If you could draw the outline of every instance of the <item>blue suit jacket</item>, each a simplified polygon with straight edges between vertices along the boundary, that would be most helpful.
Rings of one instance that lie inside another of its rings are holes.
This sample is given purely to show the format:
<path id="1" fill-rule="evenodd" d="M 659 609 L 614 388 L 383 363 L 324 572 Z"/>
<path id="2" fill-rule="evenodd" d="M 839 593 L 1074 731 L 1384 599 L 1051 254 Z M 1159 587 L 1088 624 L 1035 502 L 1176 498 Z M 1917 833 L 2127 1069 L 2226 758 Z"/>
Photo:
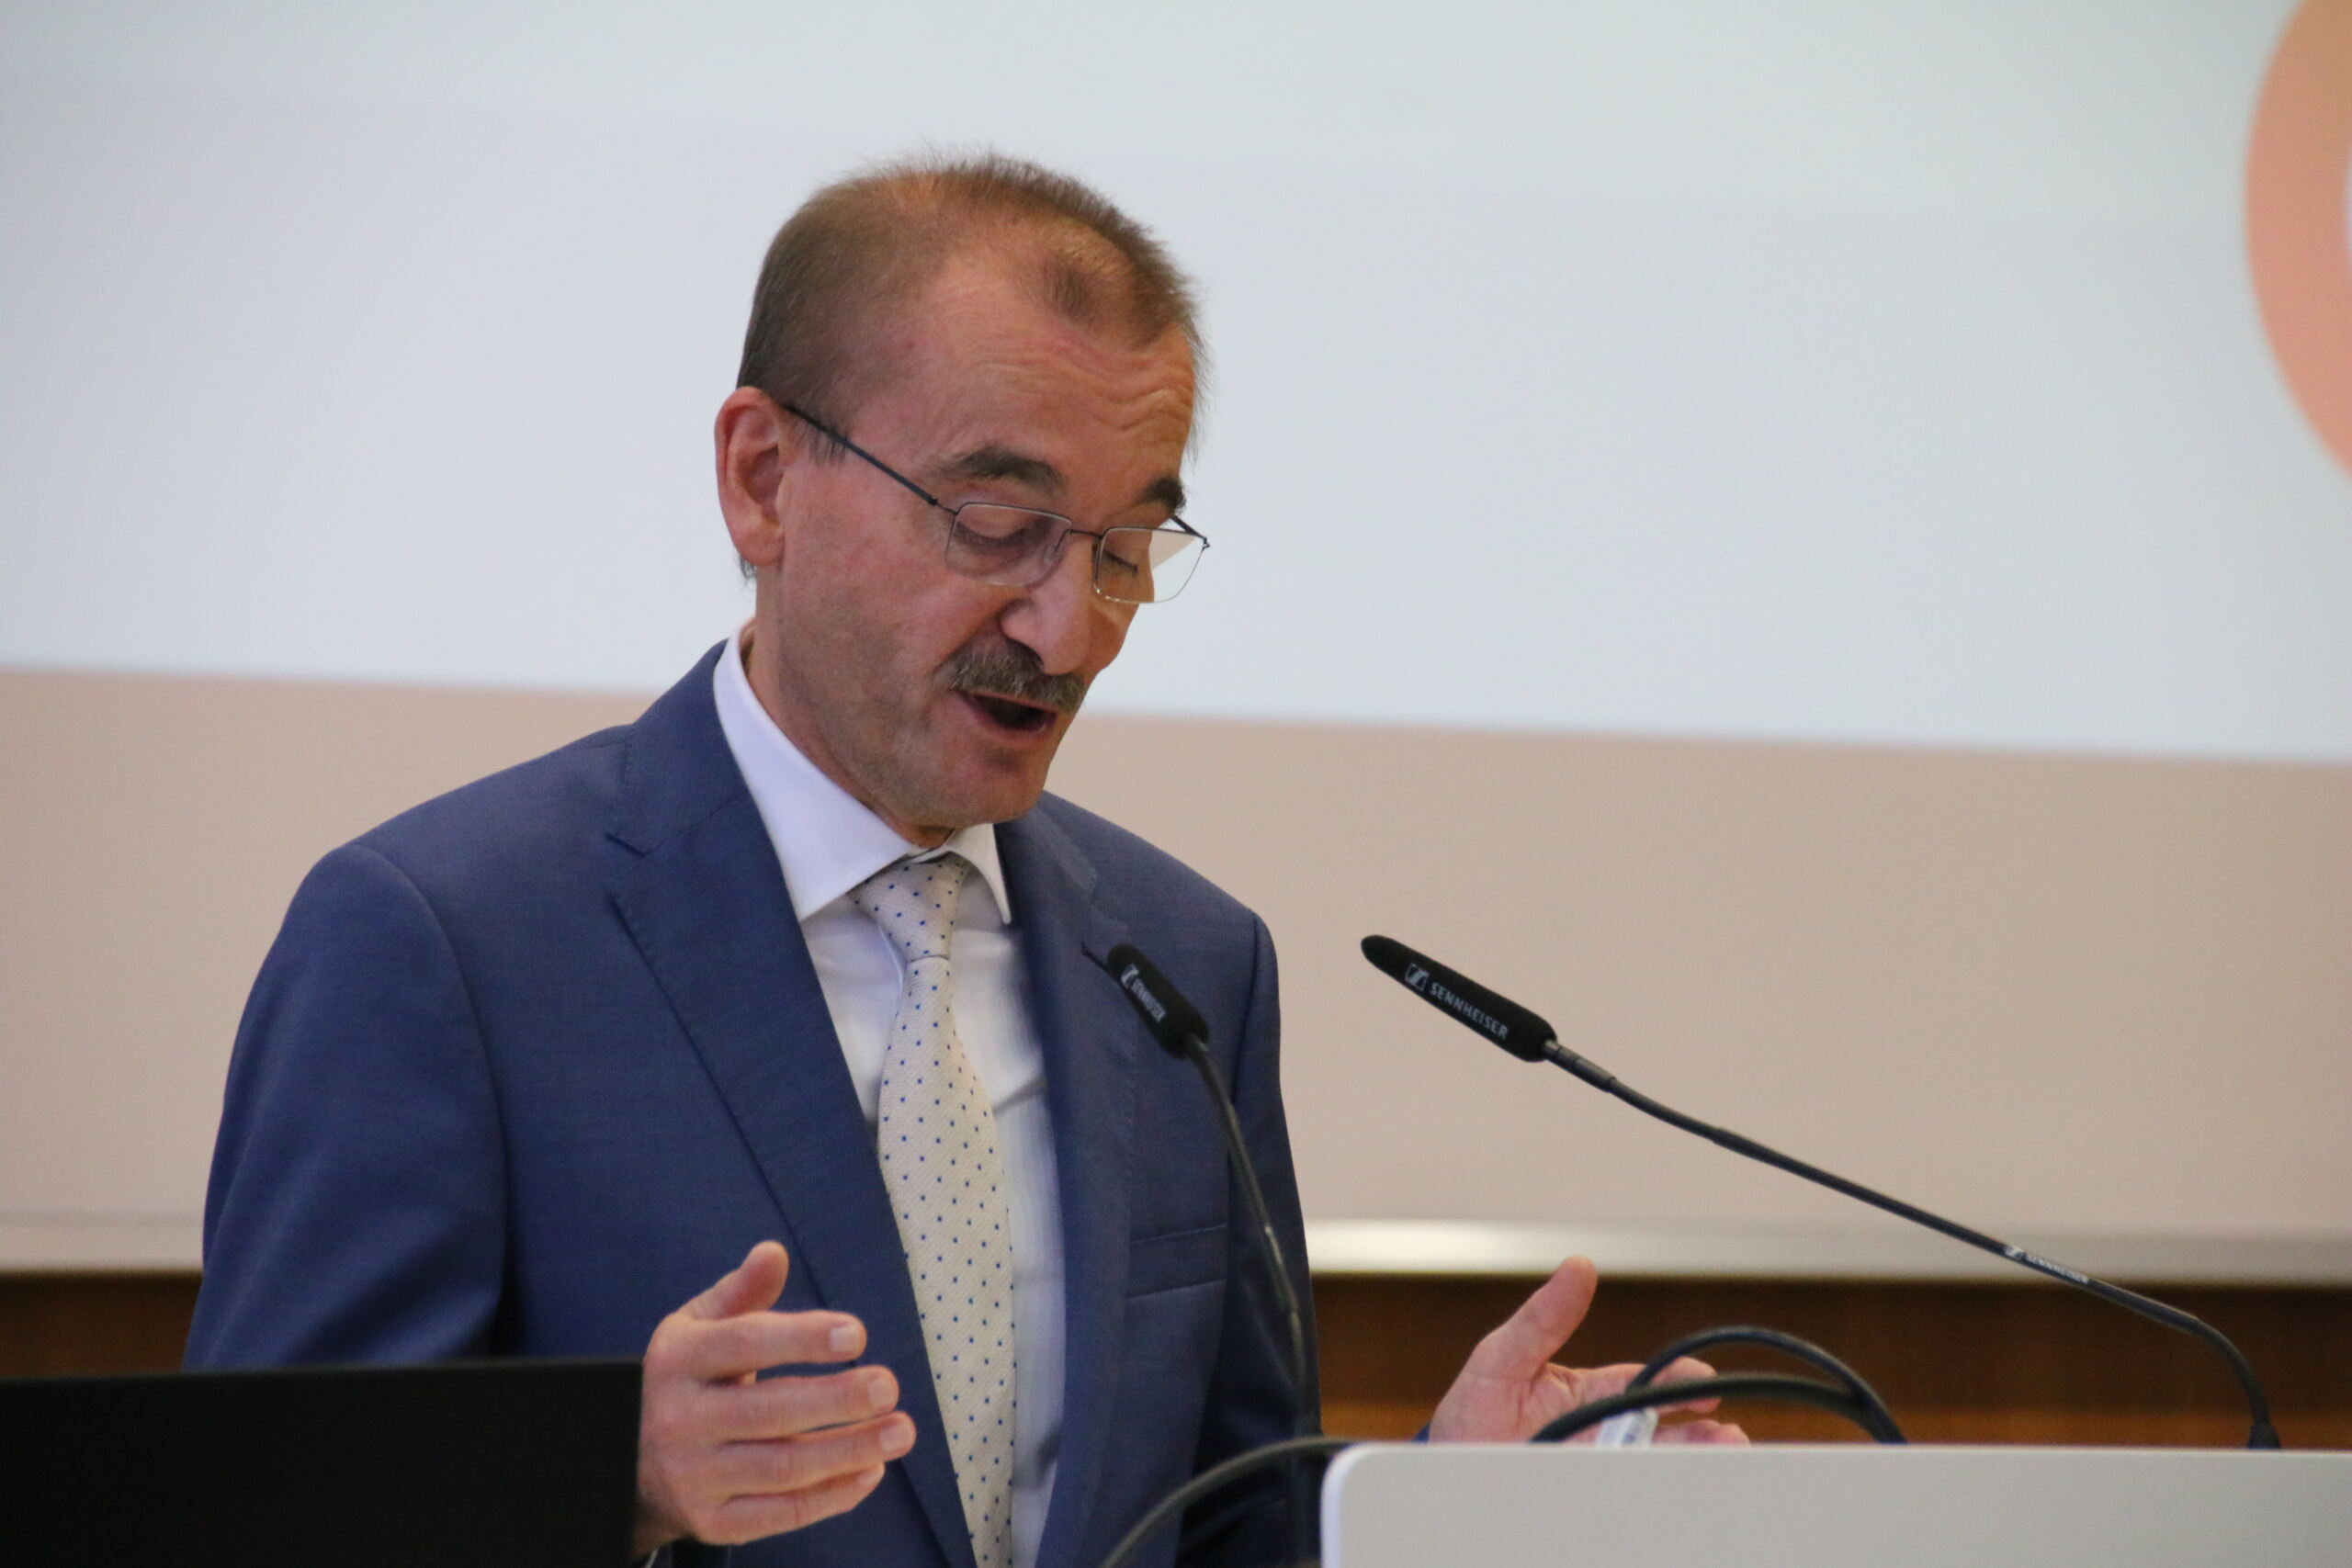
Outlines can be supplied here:
<path id="1" fill-rule="evenodd" d="M 424 804 L 323 858 L 300 887 L 251 995 L 232 1059 L 205 1218 L 205 1278 L 187 1351 L 190 1366 L 407 1361 L 486 1355 L 640 1355 L 656 1323 L 773 1236 L 793 1258 L 782 1309 L 838 1308 L 866 1323 L 870 1360 L 894 1369 L 919 1440 L 867 1501 L 847 1516 L 733 1551 L 738 1568 L 971 1568 L 972 1560 L 908 1276 L 873 1145 L 766 832 L 722 737 L 710 692 L 715 650 L 639 719 Z M 1125 939 L 1148 951 L 1205 1014 L 1292 1259 L 1305 1257 L 1278 1088 L 1276 972 L 1267 931 L 1250 912 L 1137 838 L 1051 795 L 998 832 L 1046 1065 L 1063 1213 L 1069 1360 L 1059 1466 L 1038 1568 L 1088 1568 L 1153 1500 L 1209 1462 L 1289 1433 L 1289 1388 L 1214 1115 L 1191 1068 L 1159 1052 L 1094 960 Z M 1263 1507 L 1189 1538 L 1187 1560 L 1245 1562 L 1281 1554 Z"/>

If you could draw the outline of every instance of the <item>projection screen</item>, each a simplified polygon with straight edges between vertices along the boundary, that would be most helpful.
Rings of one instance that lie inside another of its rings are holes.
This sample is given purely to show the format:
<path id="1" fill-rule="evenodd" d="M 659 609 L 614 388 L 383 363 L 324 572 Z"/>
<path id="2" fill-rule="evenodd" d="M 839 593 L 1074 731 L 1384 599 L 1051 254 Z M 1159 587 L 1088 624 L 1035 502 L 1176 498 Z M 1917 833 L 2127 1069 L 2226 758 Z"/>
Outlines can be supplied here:
<path id="1" fill-rule="evenodd" d="M 1265 914 L 1284 962 L 1286 1090 L 1319 1268 L 1523 1269 L 1577 1246 L 1632 1271 L 1967 1274 L 1974 1262 L 1487 1051 L 1365 968 L 1353 943 L 1374 930 L 1417 943 L 1547 1013 L 1577 1044 L 1658 1097 L 1984 1225 L 2142 1279 L 2352 1280 L 2352 2 L 1496 3 L 1453 6 L 0 6 L 0 1266 L 190 1264 L 220 1081 L 243 991 L 309 861 L 413 800 L 632 714 L 748 614 L 710 491 L 708 421 L 732 378 L 752 273 L 775 224 L 826 177 L 922 147 L 997 148 L 1081 175 L 1153 227 L 1200 280 L 1212 365 L 1189 513 L 1216 543 L 1182 602 L 1147 612 L 1067 746 L 1055 787 L 1179 852 Z"/>

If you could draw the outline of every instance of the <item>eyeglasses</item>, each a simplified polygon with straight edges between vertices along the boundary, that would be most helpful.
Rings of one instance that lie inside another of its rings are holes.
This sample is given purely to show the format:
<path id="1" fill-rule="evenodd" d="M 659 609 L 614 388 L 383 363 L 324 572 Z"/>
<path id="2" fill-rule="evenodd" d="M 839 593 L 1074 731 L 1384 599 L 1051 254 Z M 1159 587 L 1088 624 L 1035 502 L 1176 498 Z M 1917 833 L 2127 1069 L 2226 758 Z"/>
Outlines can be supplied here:
<path id="1" fill-rule="evenodd" d="M 1123 525 L 1095 531 L 1079 527 L 1068 517 L 1030 508 L 976 502 L 951 507 L 824 423 L 788 402 L 781 407 L 947 516 L 945 563 L 961 575 L 996 585 L 1028 588 L 1043 581 L 1057 566 L 1069 536 L 1075 534 L 1093 539 L 1092 587 L 1102 598 L 1124 604 L 1159 604 L 1176 597 L 1193 574 L 1209 541 L 1177 515 L 1158 526 Z"/>

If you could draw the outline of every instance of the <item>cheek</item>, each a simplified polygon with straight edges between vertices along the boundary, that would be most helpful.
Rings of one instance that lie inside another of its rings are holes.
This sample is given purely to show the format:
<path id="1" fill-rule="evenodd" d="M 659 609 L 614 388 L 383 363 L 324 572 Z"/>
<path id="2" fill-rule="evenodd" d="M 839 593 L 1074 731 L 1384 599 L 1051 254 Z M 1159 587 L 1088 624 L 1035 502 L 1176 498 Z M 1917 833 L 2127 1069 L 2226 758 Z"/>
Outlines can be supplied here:
<path id="1" fill-rule="evenodd" d="M 887 657 L 896 674 L 910 681 L 927 682 L 951 659 L 968 644 L 989 636 L 1005 608 L 1000 593 L 957 578 L 938 584 L 933 592 L 908 596 L 894 604 L 881 646 L 889 649 Z"/>
<path id="2" fill-rule="evenodd" d="M 871 680 L 905 674 L 952 652 L 955 643 L 937 649 L 944 628 L 959 609 L 922 585 L 938 575 L 937 564 L 915 550 L 920 542 L 891 519 L 876 525 L 852 513 L 837 513 L 814 523 L 785 562 L 782 577 L 783 635 L 802 635 L 825 643 L 829 660 L 855 679 Z"/>
<path id="3" fill-rule="evenodd" d="M 1115 659 L 1122 649 L 1135 613 L 1132 608 L 1114 610 L 1102 616 L 1093 641 L 1093 658 L 1089 677 L 1098 674 Z"/>

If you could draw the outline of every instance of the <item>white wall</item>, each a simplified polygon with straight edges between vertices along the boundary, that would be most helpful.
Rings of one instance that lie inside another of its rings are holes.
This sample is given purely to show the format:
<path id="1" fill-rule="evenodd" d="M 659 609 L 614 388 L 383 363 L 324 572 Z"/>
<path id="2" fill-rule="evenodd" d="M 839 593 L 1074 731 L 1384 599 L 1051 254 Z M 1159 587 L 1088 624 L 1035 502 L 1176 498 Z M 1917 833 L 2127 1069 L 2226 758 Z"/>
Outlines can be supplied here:
<path id="1" fill-rule="evenodd" d="M 1077 169 L 1159 227 L 1204 280 L 1217 370 L 1194 516 L 1218 541 L 1207 572 L 1103 682 L 1104 706 L 1141 711 L 2346 761 L 2352 741 L 2352 488 L 2303 425 L 2263 345 L 2240 239 L 2245 136 L 2281 0 L 1659 4 L 1119 6 L 11 6 L 0 20 L 0 663 L 654 689 L 741 612 L 707 479 L 707 420 L 730 380 L 751 278 L 767 232 L 815 183 L 877 152 L 985 142 Z"/>

